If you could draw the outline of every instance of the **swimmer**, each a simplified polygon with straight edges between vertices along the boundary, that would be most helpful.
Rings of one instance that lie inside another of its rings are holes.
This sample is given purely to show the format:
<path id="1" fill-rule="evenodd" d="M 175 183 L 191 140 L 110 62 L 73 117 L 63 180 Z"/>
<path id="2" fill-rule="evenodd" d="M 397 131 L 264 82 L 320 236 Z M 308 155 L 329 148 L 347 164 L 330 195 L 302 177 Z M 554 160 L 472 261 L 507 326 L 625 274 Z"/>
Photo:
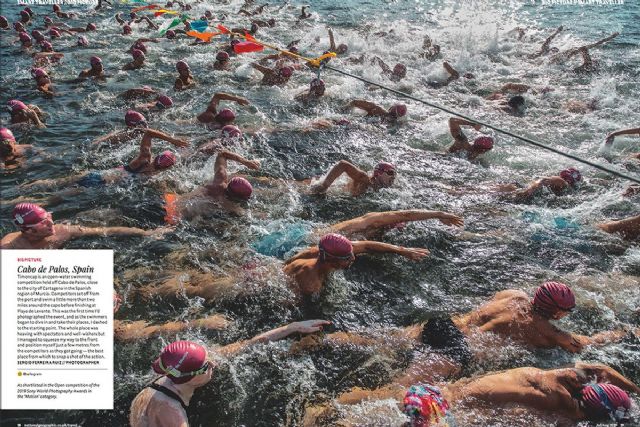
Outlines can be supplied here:
<path id="1" fill-rule="evenodd" d="M 463 425 L 470 425 L 487 418 L 495 419 L 496 411 L 503 419 L 508 415 L 521 415 L 523 411 L 553 425 L 574 425 L 579 421 L 606 422 L 612 421 L 619 423 L 630 420 L 631 400 L 628 393 L 639 393 L 640 388 L 611 367 L 605 365 L 578 362 L 570 368 L 544 370 L 532 367 L 525 367 L 490 373 L 438 386 L 428 385 L 429 372 L 421 371 L 401 379 L 395 384 L 374 390 L 367 390 L 357 387 L 337 397 L 334 402 L 340 405 L 353 405 L 372 400 L 394 399 L 399 407 L 411 420 L 409 425 L 413 427 L 435 425 L 441 421 L 452 427 L 455 419 Z M 303 426 L 337 425 L 336 407 L 325 405 L 307 408 Z"/>
<path id="2" fill-rule="evenodd" d="M 606 232 L 619 234 L 626 240 L 638 240 L 640 237 L 640 215 L 632 217 L 629 217 L 621 220 L 605 222 L 596 225 L 597 227 Z"/>
<path id="3" fill-rule="evenodd" d="M 9 30 L 10 28 L 9 23 L 6 17 L 4 16 L 0 16 L 0 29 L 5 30 Z"/>
<path id="4" fill-rule="evenodd" d="M 174 84 L 174 89 L 178 91 L 181 90 L 185 90 L 193 87 L 197 84 L 191 73 L 189 66 L 186 62 L 181 60 L 176 63 L 176 70 L 178 71 L 179 75 Z"/>
<path id="5" fill-rule="evenodd" d="M 302 20 L 307 19 L 312 17 L 312 14 L 306 11 L 310 6 L 306 5 L 308 6 L 302 6 L 300 15 L 298 17 L 299 20 Z"/>
<path id="6" fill-rule="evenodd" d="M 37 85 L 37 90 L 43 93 L 46 97 L 51 97 L 55 95 L 52 89 L 52 84 L 51 80 L 49 76 L 45 70 L 41 68 L 36 68 L 31 70 L 31 73 L 35 80 Z"/>
<path id="7" fill-rule="evenodd" d="M 324 81 L 318 78 L 314 78 L 310 83 L 310 87 L 308 92 L 304 92 L 296 95 L 294 99 L 299 102 L 305 103 L 309 103 L 313 101 L 316 101 L 324 95 L 325 91 L 325 85 Z"/>
<path id="8" fill-rule="evenodd" d="M 460 78 L 459 72 L 452 67 L 447 61 L 443 62 L 443 68 L 448 72 L 449 76 L 444 82 L 436 81 L 426 82 L 427 85 L 432 88 L 437 89 L 444 87 L 448 85 L 452 82 Z M 463 77 L 470 79 L 474 76 L 470 73 L 465 73 Z"/>
<path id="9" fill-rule="evenodd" d="M 20 165 L 27 152 L 32 149 L 32 145 L 28 144 L 17 144 L 15 137 L 10 129 L 2 127 L 4 128 L 0 128 L 0 167 L 3 169 L 11 167 L 14 168 Z"/>
<path id="10" fill-rule="evenodd" d="M 167 227 L 149 230 L 145 230 L 132 227 L 102 227 L 92 228 L 67 224 L 54 224 L 51 213 L 32 203 L 20 203 L 14 207 L 11 220 L 20 231 L 7 234 L 0 242 L 0 249 L 59 249 L 68 241 L 84 237 L 95 236 L 160 236 L 170 231 Z"/>
<path id="11" fill-rule="evenodd" d="M 228 146 L 233 146 L 242 139 L 242 131 L 237 126 L 231 125 L 225 125 L 220 130 L 220 138 L 208 142 L 198 147 L 198 153 L 202 153 L 210 156 L 218 152 Z"/>
<path id="12" fill-rule="evenodd" d="M 216 55 L 216 61 L 214 61 L 213 65 L 213 69 L 216 70 L 222 71 L 223 70 L 229 70 L 230 68 L 230 57 L 228 53 L 224 51 L 219 51 Z"/>
<path id="13" fill-rule="evenodd" d="M 258 335 L 250 339 L 220 347 L 212 351 L 211 357 L 206 346 L 189 341 L 176 341 L 164 347 L 159 356 L 152 364 L 153 370 L 162 376 L 143 389 L 132 401 L 129 422 L 132 427 L 165 426 L 185 427 L 189 425 L 187 413 L 190 401 L 196 389 L 204 386 L 211 380 L 214 369 L 220 360 L 233 357 L 256 345 L 285 339 L 293 334 L 306 334 L 318 332 L 331 322 L 323 320 L 307 320 L 289 324 Z M 215 356 L 215 362 L 210 359 Z"/>
<path id="14" fill-rule="evenodd" d="M 34 67 L 45 67 L 52 64 L 57 63 L 60 59 L 64 57 L 64 54 L 59 52 L 55 52 L 51 43 L 45 40 L 40 42 L 41 52 L 33 53 L 32 55 L 34 62 Z"/>
<path id="15" fill-rule="evenodd" d="M 28 124 L 32 124 L 39 128 L 45 128 L 46 126 L 41 120 L 43 113 L 40 108 L 33 104 L 27 105 L 18 100 L 11 100 L 7 102 L 7 106 L 11 115 L 11 124 L 19 124 L 23 123 Z"/>
<path id="16" fill-rule="evenodd" d="M 259 27 L 274 28 L 276 24 L 276 20 L 273 18 L 267 19 L 269 20 L 253 19 L 251 21 L 253 27 L 254 24 Z"/>
<path id="17" fill-rule="evenodd" d="M 549 88 L 542 88 L 539 92 L 532 89 L 529 85 L 517 83 L 507 83 L 497 91 L 484 98 L 490 101 L 497 101 L 497 108 L 509 114 L 516 116 L 523 116 L 526 111 L 526 105 L 525 98 L 520 94 L 525 93 L 531 89 L 533 93 L 545 93 L 552 90 Z"/>
<path id="18" fill-rule="evenodd" d="M 18 34 L 19 40 L 21 44 L 21 48 L 24 50 L 29 51 L 30 49 L 33 45 L 31 36 L 29 36 L 29 34 L 25 32 L 22 32 Z"/>
<path id="19" fill-rule="evenodd" d="M 54 4 L 53 7 L 53 11 L 55 15 L 59 18 L 65 19 L 69 19 L 74 17 L 77 16 L 73 13 L 67 13 L 63 12 L 59 4 Z"/>
<path id="20" fill-rule="evenodd" d="M 455 117 L 449 118 L 449 127 L 451 135 L 454 139 L 454 143 L 449 147 L 448 152 L 453 153 L 462 151 L 466 152 L 467 158 L 469 160 L 474 160 L 479 156 L 489 151 L 493 148 L 494 142 L 493 138 L 489 136 L 480 136 L 474 139 L 473 144 L 469 144 L 468 139 L 462 130 L 461 126 L 471 126 L 477 131 L 481 130 L 481 125 L 467 120 Z"/>
<path id="21" fill-rule="evenodd" d="M 627 135 L 635 135 L 640 136 L 640 127 L 636 128 L 632 128 L 620 130 L 611 133 L 606 136 L 605 140 L 605 144 L 610 145 L 612 145 L 614 141 L 616 136 Z"/>
<path id="22" fill-rule="evenodd" d="M 23 24 L 25 26 L 32 25 L 31 16 L 26 10 L 22 10 L 19 14 L 20 16 L 20 20 L 19 22 Z"/>
<path id="23" fill-rule="evenodd" d="M 133 61 L 126 64 L 122 67 L 122 70 L 133 70 L 142 68 L 145 64 L 146 57 L 143 51 L 138 49 L 134 49 L 131 53 L 133 58 Z"/>
<path id="24" fill-rule="evenodd" d="M 348 50 L 348 46 L 346 44 L 342 43 L 337 46 L 336 46 L 334 38 L 333 30 L 329 27 L 328 32 L 330 44 L 329 52 L 337 53 L 335 54 L 338 55 L 342 55 L 346 54 Z"/>
<path id="25" fill-rule="evenodd" d="M 112 145 L 121 144 L 144 134 L 148 127 L 147 119 L 139 112 L 133 110 L 129 110 L 125 113 L 124 120 L 127 128 L 123 130 L 113 132 L 105 136 L 98 138 L 92 142 L 95 146 L 104 143 Z"/>
<path id="26" fill-rule="evenodd" d="M 403 104 L 395 104 L 387 110 L 370 101 L 358 99 L 350 102 L 347 106 L 348 109 L 354 107 L 365 111 L 367 117 L 379 117 L 384 121 L 394 123 L 407 114 L 407 106 Z"/>
<path id="27" fill-rule="evenodd" d="M 290 66 L 286 66 L 279 68 L 272 69 L 264 66 L 257 63 L 252 63 L 251 66 L 263 74 L 263 77 L 260 84 L 271 86 L 275 85 L 280 86 L 286 84 L 289 80 L 293 74 L 294 69 Z"/>
<path id="28" fill-rule="evenodd" d="M 85 80 L 91 77 L 99 79 L 103 79 L 107 77 L 104 72 L 103 63 L 100 57 L 96 56 L 92 56 L 89 60 L 90 64 L 90 68 L 84 70 L 80 72 L 77 79 L 72 80 L 71 82 L 80 82 Z"/>
<path id="29" fill-rule="evenodd" d="M 269 5 L 265 3 L 257 8 L 252 12 L 248 11 L 244 9 L 239 10 L 237 14 L 239 15 L 252 16 L 258 15 L 263 13 L 265 8 Z"/>
<path id="30" fill-rule="evenodd" d="M 324 178 L 323 180 L 312 186 L 311 192 L 315 194 L 322 194 L 326 192 L 336 179 L 337 179 L 343 174 L 347 174 L 351 181 L 346 189 L 355 197 L 363 194 L 370 189 L 377 191 L 382 188 L 388 188 L 392 186 L 397 173 L 394 165 L 387 162 L 381 162 L 377 164 L 370 175 L 349 162 L 345 160 L 342 160 L 334 165 Z"/>
<path id="31" fill-rule="evenodd" d="M 377 63 L 381 68 L 384 75 L 394 82 L 398 82 L 406 77 L 407 69 L 405 65 L 401 63 L 397 63 L 392 70 L 381 58 L 376 56 L 372 60 L 373 63 Z"/>
<path id="32" fill-rule="evenodd" d="M 576 188 L 578 182 L 582 181 L 582 175 L 576 168 L 569 168 L 561 171 L 558 175 L 542 178 L 532 183 L 525 189 L 519 189 L 516 184 L 509 184 L 496 187 L 495 190 L 500 193 L 507 193 L 517 201 L 527 201 L 540 194 L 544 188 L 551 190 L 555 195 L 560 196 L 564 194 L 568 191 Z"/>
<path id="33" fill-rule="evenodd" d="M 583 60 L 584 58 L 586 63 L 585 53 L 588 58 L 589 55 L 588 50 L 600 46 L 616 38 L 620 34 L 617 32 L 611 33 L 611 35 L 591 44 L 569 49 L 564 52 L 560 52 L 551 57 L 550 62 L 553 63 L 558 63 L 566 61 L 576 55 L 579 54 L 583 55 Z"/>
<path id="34" fill-rule="evenodd" d="M 71 32 L 86 32 L 97 31 L 97 27 L 95 23 L 88 23 L 86 27 L 79 27 L 69 28 L 68 31 Z"/>
<path id="35" fill-rule="evenodd" d="M 158 96 L 160 93 L 149 86 L 144 86 L 140 87 L 129 89 L 118 96 L 126 100 L 141 99 L 153 97 Z"/>
<path id="36" fill-rule="evenodd" d="M 157 25 L 147 17 L 143 17 L 137 18 L 129 22 L 129 26 L 133 23 L 139 23 L 146 22 L 147 24 L 147 29 L 156 30 L 160 29 L 158 25 Z"/>
<path id="37" fill-rule="evenodd" d="M 196 117 L 198 122 L 201 123 L 206 124 L 208 128 L 219 129 L 226 125 L 232 124 L 236 117 L 234 112 L 227 108 L 218 111 L 218 108 L 220 101 L 231 101 L 243 106 L 249 105 L 250 103 L 246 98 L 226 93 L 218 92 L 213 95 L 205 111 L 201 113 Z"/>
<path id="38" fill-rule="evenodd" d="M 559 26 L 553 34 L 546 39 L 537 53 L 532 54 L 527 57 L 530 59 L 534 59 L 539 57 L 550 53 L 554 54 L 560 51 L 556 48 L 549 48 L 550 45 L 554 38 L 563 30 L 563 26 Z M 520 36 L 519 40 L 522 38 Z M 524 32 L 521 34 L 524 35 Z"/>
<path id="39" fill-rule="evenodd" d="M 156 100 L 149 103 L 137 104 L 134 108 L 142 111 L 151 112 L 164 111 L 174 105 L 173 100 L 169 96 L 165 95 L 159 95 Z"/>

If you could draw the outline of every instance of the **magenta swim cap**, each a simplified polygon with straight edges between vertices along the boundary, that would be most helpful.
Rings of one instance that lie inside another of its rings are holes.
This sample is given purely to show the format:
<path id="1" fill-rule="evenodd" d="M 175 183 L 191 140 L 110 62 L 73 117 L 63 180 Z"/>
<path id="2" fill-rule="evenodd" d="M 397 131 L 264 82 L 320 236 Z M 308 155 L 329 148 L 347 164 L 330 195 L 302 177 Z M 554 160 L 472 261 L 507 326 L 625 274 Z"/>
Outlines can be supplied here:
<path id="1" fill-rule="evenodd" d="M 221 132 L 222 136 L 228 138 L 232 138 L 241 137 L 242 133 L 239 128 L 233 125 L 224 125 L 226 126 L 222 127 Z"/>
<path id="2" fill-rule="evenodd" d="M 593 410 L 598 413 L 608 416 L 617 422 L 628 419 L 631 406 L 631 401 L 628 393 L 613 384 L 601 383 L 586 385 L 582 390 L 582 401 L 586 408 Z"/>
<path id="3" fill-rule="evenodd" d="M 227 61 L 231 58 L 230 57 L 228 53 L 224 51 L 221 51 L 216 54 L 216 60 L 223 62 Z"/>
<path id="4" fill-rule="evenodd" d="M 571 289 L 565 284 L 558 282 L 547 282 L 536 289 L 532 303 L 534 307 L 545 315 L 551 317 L 561 311 L 571 311 L 576 306 L 575 297 Z"/>
<path id="5" fill-rule="evenodd" d="M 7 105 L 10 111 L 10 112 L 14 113 L 19 111 L 26 110 L 27 106 L 22 102 L 14 99 L 7 102 Z"/>
<path id="6" fill-rule="evenodd" d="M 221 110 L 216 114 L 215 119 L 218 123 L 229 123 L 234 121 L 236 117 L 235 113 L 230 109 L 226 108 Z"/>
<path id="7" fill-rule="evenodd" d="M 102 64 L 102 61 L 100 57 L 96 56 L 93 56 L 89 58 L 90 65 L 94 66 L 95 65 Z"/>
<path id="8" fill-rule="evenodd" d="M 49 32 L 50 37 L 53 39 L 53 38 L 57 38 L 61 37 L 61 36 L 60 32 L 56 29 L 55 28 L 51 28 Z"/>
<path id="9" fill-rule="evenodd" d="M 132 53 L 133 58 L 136 59 L 140 58 L 144 60 L 145 59 L 145 55 L 143 51 L 139 49 L 133 49 L 131 53 Z"/>
<path id="10" fill-rule="evenodd" d="M 289 78 L 292 76 L 293 72 L 293 68 L 289 66 L 284 66 L 286 67 L 282 67 L 278 72 L 282 77 Z"/>
<path id="11" fill-rule="evenodd" d="M 0 24 L 2 24 L 4 26 L 8 26 L 8 21 L 6 17 L 4 16 L 0 16 Z"/>
<path id="12" fill-rule="evenodd" d="M 490 150 L 492 149 L 494 144 L 494 140 L 492 137 L 488 136 L 480 136 L 475 139 L 473 143 L 473 147 L 478 149 L 485 150 Z"/>
<path id="13" fill-rule="evenodd" d="M 7 141 L 15 143 L 16 142 L 15 137 L 10 129 L 6 128 L 0 128 L 0 139 L 3 143 Z"/>
<path id="14" fill-rule="evenodd" d="M 168 30 L 165 35 L 167 37 L 165 38 L 171 39 L 176 37 L 176 34 L 174 30 Z"/>
<path id="15" fill-rule="evenodd" d="M 79 36 L 77 42 L 78 46 L 88 46 L 88 39 L 84 36 Z"/>
<path id="16" fill-rule="evenodd" d="M 12 215 L 14 225 L 24 231 L 33 226 L 41 222 L 47 218 L 48 212 L 37 204 L 29 203 L 19 203 L 14 207 Z"/>
<path id="17" fill-rule="evenodd" d="M 407 67 L 403 64 L 399 63 L 395 65 L 393 69 L 393 73 L 397 75 L 405 76 L 407 71 Z"/>
<path id="18" fill-rule="evenodd" d="M 386 162 L 379 162 L 375 167 L 373 172 L 374 176 L 378 176 L 388 172 L 388 171 L 392 171 L 395 173 L 396 169 L 394 165 L 390 163 Z"/>
<path id="19" fill-rule="evenodd" d="M 130 34 L 132 32 L 132 28 L 128 25 L 126 23 L 123 27 L 123 34 Z"/>
<path id="20" fill-rule="evenodd" d="M 40 43 L 41 47 L 41 50 L 44 52 L 53 52 L 53 48 L 52 44 L 48 41 L 45 40 Z"/>
<path id="21" fill-rule="evenodd" d="M 146 118 L 140 113 L 133 110 L 128 110 L 125 115 L 125 124 L 129 127 L 135 127 L 141 125 L 146 125 Z"/>
<path id="22" fill-rule="evenodd" d="M 29 7 L 25 7 L 24 10 L 25 11 L 31 16 L 35 15 L 34 14 L 33 10 Z"/>
<path id="23" fill-rule="evenodd" d="M 37 42 L 41 42 L 46 39 L 45 38 L 45 37 L 41 32 L 37 30 L 33 30 L 31 34 L 33 37 Z"/>
<path id="24" fill-rule="evenodd" d="M 578 182 L 582 180 L 582 176 L 581 174 L 577 169 L 573 168 L 569 168 L 560 172 L 560 177 L 572 186 L 573 186 Z"/>
<path id="25" fill-rule="evenodd" d="M 158 102 L 163 105 L 164 109 L 173 105 L 173 101 L 172 100 L 169 96 L 165 95 L 161 95 L 157 98 L 157 102 Z"/>
<path id="26" fill-rule="evenodd" d="M 162 169 L 168 168 L 172 166 L 176 163 L 176 157 L 174 153 L 170 150 L 166 150 L 161 153 L 155 157 L 154 162 L 155 167 Z"/>
<path id="27" fill-rule="evenodd" d="M 18 32 L 22 32 L 26 30 L 25 29 L 22 23 L 18 22 L 15 22 L 13 25 L 14 29 Z"/>
<path id="28" fill-rule="evenodd" d="M 27 11 L 23 10 L 19 12 L 21 17 L 26 19 L 30 19 L 30 15 Z"/>
<path id="29" fill-rule="evenodd" d="M 185 61 L 181 60 L 176 63 L 176 67 L 177 71 L 188 71 L 190 70 L 189 66 Z"/>
<path id="30" fill-rule="evenodd" d="M 396 118 L 398 118 L 402 117 L 407 114 L 407 109 L 406 105 L 402 104 L 395 104 L 395 105 L 391 107 L 388 111 L 390 115 Z"/>
<path id="31" fill-rule="evenodd" d="M 209 365 L 207 359 L 207 351 L 205 347 L 199 344 L 189 341 L 178 341 L 170 344 L 163 348 L 159 357 L 153 362 L 152 367 L 156 373 L 166 375 L 174 384 L 182 384 L 187 382 L 196 376 L 205 373 Z"/>
<path id="32" fill-rule="evenodd" d="M 31 73 L 34 78 L 47 77 L 48 77 L 48 75 L 46 71 L 44 69 L 40 68 L 36 68 L 31 70 Z"/>
<path id="33" fill-rule="evenodd" d="M 95 31 L 97 28 L 96 24 L 94 23 L 89 23 L 86 28 L 89 31 Z"/>
<path id="34" fill-rule="evenodd" d="M 53 23 L 52 19 L 50 17 L 46 16 L 44 18 L 44 22 L 48 24 L 49 24 Z"/>
<path id="35" fill-rule="evenodd" d="M 327 256 L 340 259 L 350 259 L 353 255 L 353 247 L 350 240 L 339 234 L 331 233 L 323 236 L 319 242 L 319 247 L 320 255 L 324 260 Z"/>
<path id="36" fill-rule="evenodd" d="M 28 33 L 24 32 L 20 32 L 22 33 L 19 33 L 19 39 L 23 44 L 27 43 L 31 43 L 32 40 Z"/>
<path id="37" fill-rule="evenodd" d="M 227 192 L 232 198 L 244 200 L 249 200 L 253 191 L 252 186 L 249 181 L 244 178 L 240 177 L 233 177 L 228 183 L 227 188 Z"/>
<path id="38" fill-rule="evenodd" d="M 147 53 L 147 49 L 143 42 L 139 41 L 138 41 L 133 45 L 134 49 L 138 49 L 145 53 L 145 54 Z"/>
<path id="39" fill-rule="evenodd" d="M 54 4 L 53 7 L 53 11 L 56 12 L 62 11 L 61 10 L 61 9 L 59 5 L 58 4 Z"/>

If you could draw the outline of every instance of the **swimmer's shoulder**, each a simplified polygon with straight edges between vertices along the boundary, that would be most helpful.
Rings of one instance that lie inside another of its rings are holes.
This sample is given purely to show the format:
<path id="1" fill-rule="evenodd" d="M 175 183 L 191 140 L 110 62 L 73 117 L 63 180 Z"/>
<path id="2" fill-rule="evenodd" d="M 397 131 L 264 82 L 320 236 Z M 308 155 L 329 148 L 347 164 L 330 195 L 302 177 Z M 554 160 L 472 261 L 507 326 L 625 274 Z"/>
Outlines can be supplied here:
<path id="1" fill-rule="evenodd" d="M 29 249 L 30 247 L 24 245 L 24 240 L 21 236 L 21 232 L 14 232 L 8 234 L 1 239 L 0 244 L 0 249 Z"/>

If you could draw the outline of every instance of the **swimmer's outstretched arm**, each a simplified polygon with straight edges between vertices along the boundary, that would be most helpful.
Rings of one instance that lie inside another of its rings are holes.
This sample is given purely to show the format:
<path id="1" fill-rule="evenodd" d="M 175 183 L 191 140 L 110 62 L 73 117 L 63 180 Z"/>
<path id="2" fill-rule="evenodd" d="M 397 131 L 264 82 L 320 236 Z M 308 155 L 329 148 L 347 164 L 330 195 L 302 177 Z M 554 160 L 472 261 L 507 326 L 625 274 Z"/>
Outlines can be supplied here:
<path id="1" fill-rule="evenodd" d="M 334 37 L 333 31 L 330 27 L 328 30 L 329 39 L 330 43 L 330 51 L 334 52 L 336 51 L 336 47 Z"/>
<path id="2" fill-rule="evenodd" d="M 594 364 L 590 363 L 576 362 L 575 368 L 582 371 L 587 378 L 588 379 L 596 378 L 598 382 L 609 382 L 627 391 L 635 393 L 640 393 L 640 388 L 634 383 L 612 368 L 602 364 Z"/>
<path id="3" fill-rule="evenodd" d="M 607 144 L 611 144 L 613 143 L 616 136 L 625 135 L 632 135 L 636 134 L 640 137 L 640 127 L 636 128 L 633 128 L 616 131 L 611 133 L 607 135 L 605 142 Z"/>
<path id="4" fill-rule="evenodd" d="M 361 109 L 367 112 L 368 115 L 373 116 L 384 116 L 388 113 L 386 110 L 374 103 L 366 100 L 357 99 L 350 102 L 347 106 L 348 108 L 353 107 Z"/>
<path id="5" fill-rule="evenodd" d="M 445 61 L 443 64 L 444 69 L 448 72 L 449 76 L 447 79 L 446 84 L 450 83 L 455 80 L 457 80 L 460 76 L 459 72 L 452 67 L 449 63 Z"/>
<path id="6" fill-rule="evenodd" d="M 314 246 L 301 251 L 292 257 L 284 261 L 284 265 L 287 265 L 294 261 L 301 259 L 312 259 L 317 258 L 319 254 L 319 250 L 317 246 Z"/>
<path id="7" fill-rule="evenodd" d="M 527 92 L 531 87 L 529 85 L 517 83 L 513 83 L 509 82 L 502 86 L 499 92 L 502 93 L 508 92 L 523 93 Z"/>
<path id="8" fill-rule="evenodd" d="M 412 260 L 419 260 L 430 254 L 429 250 L 422 248 L 407 248 L 385 243 L 373 241 L 353 241 L 352 243 L 354 255 L 370 253 L 394 253 L 403 256 Z"/>
<path id="9" fill-rule="evenodd" d="M 529 58 L 533 59 L 543 55 L 549 52 L 549 46 L 554 38 L 563 30 L 563 26 L 559 26 L 554 33 L 545 40 L 541 47 L 540 51 L 534 54 L 530 55 L 529 54 Z"/>
<path id="10" fill-rule="evenodd" d="M 220 101 L 225 100 L 236 102 L 240 105 L 245 106 L 250 104 L 249 100 L 243 97 L 221 92 L 217 92 L 219 93 L 215 93 L 210 101 L 209 105 L 217 107 Z"/>
<path id="11" fill-rule="evenodd" d="M 335 165 L 331 169 L 323 180 L 311 188 L 312 193 L 325 193 L 327 190 L 338 177 L 345 173 L 354 181 L 359 182 L 368 182 L 369 180 L 367 173 L 345 160 L 341 160 Z"/>
<path id="12" fill-rule="evenodd" d="M 375 57 L 371 59 L 373 63 L 377 63 L 381 68 L 384 74 L 391 74 L 392 72 L 391 68 L 380 58 L 376 56 Z"/>
<path id="13" fill-rule="evenodd" d="M 181 321 L 169 322 L 158 325 L 150 325 L 144 321 L 125 322 L 114 320 L 114 337 L 117 341 L 124 342 L 131 342 L 161 336 L 174 336 L 179 333 L 183 332 L 192 328 L 199 328 L 213 330 L 220 330 L 224 329 L 229 325 L 229 321 L 221 315 L 213 315 L 205 318 L 189 321 Z"/>
<path id="14" fill-rule="evenodd" d="M 481 127 L 480 124 L 456 117 L 449 118 L 449 125 L 450 133 L 454 139 L 454 144 L 448 148 L 448 152 L 456 152 L 462 150 L 470 150 L 471 146 L 464 136 L 461 126 L 471 126 L 478 131 Z"/>
<path id="15" fill-rule="evenodd" d="M 256 63 L 252 63 L 251 66 L 255 69 L 261 72 L 262 74 L 267 75 L 273 75 L 274 73 L 275 72 L 271 69 L 262 65 Z"/>
<path id="16" fill-rule="evenodd" d="M 617 221 L 613 221 L 597 224 L 597 227 L 608 233 L 617 233 L 621 234 L 624 239 L 628 240 L 632 240 L 640 238 L 640 215 L 636 216 L 627 218 Z"/>
<path id="17" fill-rule="evenodd" d="M 103 143 L 107 143 L 113 145 L 122 143 L 130 140 L 140 135 L 144 134 L 145 129 L 136 128 L 134 129 L 126 129 L 118 131 L 113 132 L 103 137 L 98 138 L 91 143 L 94 145 L 98 145 Z"/>
<path id="18" fill-rule="evenodd" d="M 443 224 L 460 227 L 464 224 L 463 219 L 456 215 L 440 211 L 420 210 L 401 210 L 399 211 L 377 212 L 369 213 L 357 218 L 356 218 L 336 224 L 330 227 L 333 232 L 339 232 L 345 234 L 353 234 L 365 232 L 387 227 L 401 222 L 420 221 L 432 219 L 439 219 Z"/>
<path id="19" fill-rule="evenodd" d="M 318 332 L 322 330 L 323 326 L 329 325 L 331 322 L 324 320 L 305 320 L 307 321 L 294 322 L 289 324 L 264 333 L 248 340 L 242 341 L 225 346 L 216 351 L 226 357 L 231 357 L 251 346 L 262 343 L 280 340 L 285 338 L 295 333 L 306 334 Z"/>
<path id="20" fill-rule="evenodd" d="M 186 147 L 190 144 L 187 141 L 176 138 L 154 129 L 147 129 L 142 137 L 139 154 L 136 158 L 129 163 L 129 167 L 134 170 L 136 170 L 144 164 L 150 163 L 152 158 L 151 146 L 153 138 L 161 139 L 177 147 Z"/>
<path id="21" fill-rule="evenodd" d="M 46 125 L 40 121 L 39 117 L 37 113 L 31 109 L 26 109 L 26 114 L 34 125 L 35 125 L 39 128 L 46 128 Z"/>
<path id="22" fill-rule="evenodd" d="M 259 161 L 253 160 L 249 160 L 235 153 L 225 150 L 223 150 L 218 153 L 214 166 L 214 175 L 212 185 L 222 185 L 227 182 L 228 177 L 227 170 L 227 160 L 232 160 L 242 164 L 247 167 L 255 170 L 259 169 L 260 165 Z"/>
<path id="23" fill-rule="evenodd" d="M 173 230 L 172 228 L 166 227 L 162 227 L 154 229 L 146 230 L 134 227 L 102 227 L 92 228 L 74 225 L 60 225 L 55 227 L 61 227 L 63 233 L 67 233 L 68 238 L 66 240 L 76 239 L 78 238 L 90 236 L 138 236 L 142 237 L 147 236 L 159 236 Z"/>

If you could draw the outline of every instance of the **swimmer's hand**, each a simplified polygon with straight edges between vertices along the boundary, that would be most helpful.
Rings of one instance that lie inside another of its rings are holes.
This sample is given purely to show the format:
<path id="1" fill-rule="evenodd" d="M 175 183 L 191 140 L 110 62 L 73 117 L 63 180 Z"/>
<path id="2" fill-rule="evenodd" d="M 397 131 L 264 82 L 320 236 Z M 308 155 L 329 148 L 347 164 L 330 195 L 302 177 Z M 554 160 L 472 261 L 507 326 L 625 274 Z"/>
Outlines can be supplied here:
<path id="1" fill-rule="evenodd" d="M 605 144 L 608 145 L 612 144 L 614 141 L 615 137 L 616 136 L 612 134 L 608 134 L 605 140 Z"/>
<path id="2" fill-rule="evenodd" d="M 243 106 L 250 105 L 250 101 L 245 98 L 241 98 L 239 96 L 236 102 L 240 105 Z"/>
<path id="3" fill-rule="evenodd" d="M 322 331 L 323 327 L 332 323 L 330 321 L 322 320 L 305 320 L 307 321 L 294 322 L 286 326 L 287 332 L 291 333 L 295 333 L 308 334 L 317 332 Z"/>
<path id="4" fill-rule="evenodd" d="M 253 170 L 259 170 L 260 168 L 260 161 L 256 160 L 250 160 L 245 163 L 245 165 L 249 168 Z"/>
<path id="5" fill-rule="evenodd" d="M 162 226 L 164 227 L 159 227 L 154 229 L 146 230 L 145 229 L 144 235 L 150 237 L 152 237 L 158 240 L 164 238 L 164 235 L 171 232 L 175 231 L 175 227 L 173 226 Z"/>
<path id="6" fill-rule="evenodd" d="M 188 141 L 176 138 L 175 138 L 170 141 L 169 142 L 178 147 L 184 148 L 189 146 L 189 142 Z"/>
<path id="7" fill-rule="evenodd" d="M 439 217 L 438 219 L 440 220 L 442 224 L 450 226 L 462 227 L 464 224 L 464 222 L 462 218 L 456 215 L 447 213 L 442 213 Z"/>
<path id="8" fill-rule="evenodd" d="M 478 123 L 477 123 L 473 125 L 473 128 L 477 131 L 479 131 L 481 129 L 482 125 Z"/>
<path id="9" fill-rule="evenodd" d="M 409 259 L 416 261 L 421 259 L 429 255 L 430 251 L 426 249 L 422 248 L 403 248 L 401 252 L 399 254 Z"/>

